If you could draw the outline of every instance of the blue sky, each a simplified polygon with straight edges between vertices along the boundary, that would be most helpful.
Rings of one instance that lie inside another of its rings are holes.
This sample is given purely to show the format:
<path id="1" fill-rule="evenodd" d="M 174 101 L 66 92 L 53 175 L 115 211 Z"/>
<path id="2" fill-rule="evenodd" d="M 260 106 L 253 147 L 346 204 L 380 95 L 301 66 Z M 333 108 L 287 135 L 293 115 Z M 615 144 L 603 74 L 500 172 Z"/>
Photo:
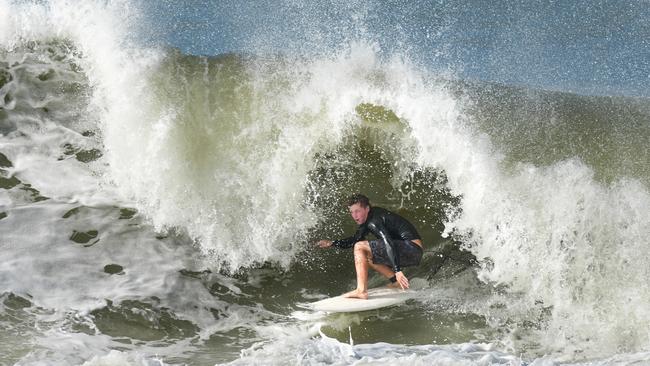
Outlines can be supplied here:
<path id="1" fill-rule="evenodd" d="M 402 54 L 430 69 L 453 69 L 460 77 L 592 94 L 650 96 L 650 1 L 521 1 L 507 2 L 485 1 L 445 1 L 433 0 L 411 1 L 380 0 L 364 1 L 353 0 L 301 1 L 294 0 L 272 1 L 213 1 L 197 0 L 184 2 L 145 0 L 144 9 L 148 30 L 144 37 L 151 41 L 179 48 L 185 53 L 211 55 L 232 52 L 316 55 L 335 51 L 351 41 L 363 39 L 378 44 L 385 55 Z"/>

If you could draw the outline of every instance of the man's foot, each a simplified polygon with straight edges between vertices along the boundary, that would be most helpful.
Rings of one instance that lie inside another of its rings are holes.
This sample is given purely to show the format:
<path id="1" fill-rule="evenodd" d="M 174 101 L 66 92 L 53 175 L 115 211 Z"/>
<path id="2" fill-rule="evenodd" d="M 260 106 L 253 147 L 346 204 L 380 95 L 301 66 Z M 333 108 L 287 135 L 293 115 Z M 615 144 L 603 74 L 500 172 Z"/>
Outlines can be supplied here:
<path id="1" fill-rule="evenodd" d="M 366 291 L 361 291 L 357 289 L 354 290 L 344 294 L 343 295 L 344 298 L 349 298 L 368 299 L 368 292 Z"/>

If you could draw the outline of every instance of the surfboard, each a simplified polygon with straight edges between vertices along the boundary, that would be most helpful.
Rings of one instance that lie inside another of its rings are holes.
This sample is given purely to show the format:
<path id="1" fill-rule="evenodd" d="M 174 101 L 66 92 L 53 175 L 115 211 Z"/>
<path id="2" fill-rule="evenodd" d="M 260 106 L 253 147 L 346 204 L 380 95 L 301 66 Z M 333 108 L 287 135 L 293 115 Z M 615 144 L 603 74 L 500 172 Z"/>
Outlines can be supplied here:
<path id="1" fill-rule="evenodd" d="M 383 287 L 368 289 L 368 299 L 344 298 L 342 295 L 322 300 L 308 304 L 308 308 L 312 310 L 332 313 L 351 312 L 358 312 L 378 309 L 399 304 L 415 296 L 415 291 L 410 289 L 406 290 Z"/>

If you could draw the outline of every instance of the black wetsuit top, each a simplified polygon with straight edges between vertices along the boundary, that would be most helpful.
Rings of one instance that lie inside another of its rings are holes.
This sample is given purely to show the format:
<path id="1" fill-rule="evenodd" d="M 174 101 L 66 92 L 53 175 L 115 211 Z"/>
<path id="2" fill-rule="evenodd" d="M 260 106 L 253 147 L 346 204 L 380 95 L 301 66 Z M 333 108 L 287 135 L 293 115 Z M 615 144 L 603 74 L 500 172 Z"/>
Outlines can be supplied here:
<path id="1" fill-rule="evenodd" d="M 380 207 L 371 207 L 367 220 L 359 226 L 354 236 L 334 241 L 333 245 L 340 248 L 350 248 L 357 242 L 363 240 L 368 233 L 371 233 L 384 242 L 388 256 L 392 261 L 393 272 L 401 272 L 400 265 L 398 247 L 392 240 L 406 240 L 411 241 L 421 238 L 414 226 L 409 221 L 395 213 L 389 211 Z"/>

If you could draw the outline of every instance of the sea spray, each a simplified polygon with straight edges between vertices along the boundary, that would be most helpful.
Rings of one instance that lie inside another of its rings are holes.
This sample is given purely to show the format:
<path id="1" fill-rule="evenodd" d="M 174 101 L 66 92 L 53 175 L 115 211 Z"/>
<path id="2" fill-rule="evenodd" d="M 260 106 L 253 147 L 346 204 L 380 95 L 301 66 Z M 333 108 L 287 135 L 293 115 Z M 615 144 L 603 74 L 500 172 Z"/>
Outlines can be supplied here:
<path id="1" fill-rule="evenodd" d="M 171 52 L 148 81 L 156 99 L 152 105 L 154 112 L 139 120 L 140 130 L 135 135 L 130 128 L 117 128 L 109 124 L 108 129 L 120 137 L 104 139 L 111 158 L 111 172 L 120 188 L 136 199 L 158 228 L 181 228 L 188 231 L 213 264 L 232 270 L 269 261 L 290 264 L 307 230 L 315 226 L 319 217 L 305 195 L 310 171 L 315 167 L 317 155 L 335 150 L 344 137 L 354 133 L 361 122 L 358 107 L 368 101 L 379 103 L 392 96 L 383 90 L 385 75 L 374 48 L 356 44 L 336 58 L 311 61 L 272 59 L 251 59 L 235 55 L 212 58 L 187 57 Z M 398 177 L 404 176 L 412 164 L 400 157 L 403 145 L 408 145 L 403 132 L 382 143 L 386 152 L 406 163 L 393 165 Z"/>
<path id="2" fill-rule="evenodd" d="M 630 351 L 641 349 L 647 340 L 646 325 L 638 326 L 647 318 L 646 307 L 634 305 L 647 302 L 650 295 L 645 279 L 650 258 L 646 249 L 650 223 L 646 215 L 650 200 L 647 187 L 637 180 L 622 178 L 608 187 L 596 180 L 592 169 L 577 159 L 561 161 L 542 168 L 522 163 L 512 170 L 502 168 L 498 152 L 492 152 L 489 141 L 479 135 L 474 138 L 464 133 L 440 145 L 431 139 L 420 139 L 421 165 L 443 165 L 453 191 L 462 195 L 462 216 L 448 223 L 446 231 L 461 241 L 480 261 L 479 278 L 496 286 L 502 286 L 514 296 L 504 304 L 510 311 L 506 316 L 507 321 L 533 322 L 533 329 L 539 329 L 540 342 L 544 350 L 578 355 L 583 352 L 608 354 L 623 349 Z M 416 136 L 430 136 L 464 128 L 432 123 L 430 119 L 404 113 Z M 458 143 L 465 145 L 457 149 Z"/>

